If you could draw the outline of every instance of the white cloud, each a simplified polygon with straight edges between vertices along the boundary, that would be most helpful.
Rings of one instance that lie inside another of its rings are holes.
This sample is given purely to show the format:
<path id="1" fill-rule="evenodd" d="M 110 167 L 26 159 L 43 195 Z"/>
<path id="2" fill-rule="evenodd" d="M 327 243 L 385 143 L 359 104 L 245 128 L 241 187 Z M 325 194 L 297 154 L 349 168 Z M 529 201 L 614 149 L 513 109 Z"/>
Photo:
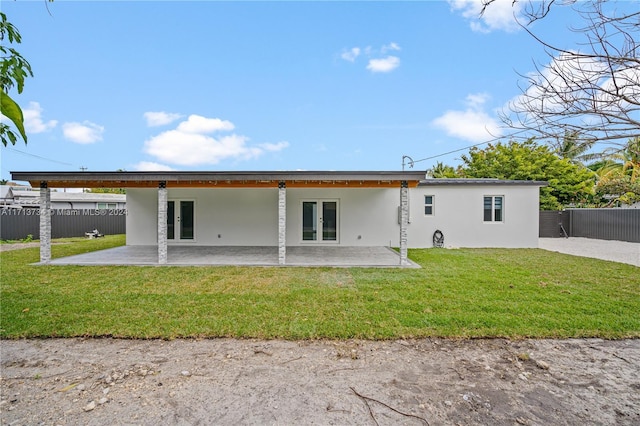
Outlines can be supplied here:
<path id="1" fill-rule="evenodd" d="M 281 141 L 283 142 L 273 143 L 263 143 L 258 146 L 266 151 L 275 152 L 280 151 L 288 147 L 289 143 L 285 141 Z"/>
<path id="2" fill-rule="evenodd" d="M 476 109 L 481 108 L 486 102 L 490 97 L 488 94 L 484 93 L 477 93 L 475 94 L 469 94 L 466 99 L 466 102 L 469 108 Z"/>
<path id="3" fill-rule="evenodd" d="M 466 99 L 467 108 L 462 111 L 448 110 L 441 116 L 432 121 L 433 125 L 444 130 L 448 135 L 474 142 L 481 142 L 493 137 L 501 135 L 502 131 L 496 119 L 490 116 L 482 108 L 485 102 L 490 98 L 487 94 L 480 93 L 468 95 Z"/>
<path id="4" fill-rule="evenodd" d="M 356 58 L 360 55 L 361 51 L 362 50 L 358 47 L 353 47 L 352 49 L 346 50 L 341 54 L 341 58 L 345 60 L 350 62 L 354 62 Z"/>
<path id="5" fill-rule="evenodd" d="M 365 48 L 355 47 L 349 49 L 345 49 L 340 56 L 343 60 L 354 63 L 359 56 L 367 57 L 367 64 L 366 69 L 372 72 L 391 72 L 400 66 L 400 59 L 396 56 L 387 55 L 388 52 L 393 51 L 400 51 L 401 47 L 396 42 L 391 42 L 382 46 L 378 49 L 375 49 L 370 46 L 366 46 Z M 379 57 L 386 55 L 386 57 Z"/>
<path id="6" fill-rule="evenodd" d="M 177 113 L 157 112 L 145 112 L 143 115 L 147 122 L 147 126 L 152 127 L 160 126 L 169 124 L 183 117 L 182 115 Z"/>
<path id="7" fill-rule="evenodd" d="M 386 58 L 380 59 L 370 59 L 366 68 L 372 72 L 390 72 L 397 68 L 400 64 L 400 59 L 395 56 L 387 56 Z"/>
<path id="8" fill-rule="evenodd" d="M 81 144 L 90 144 L 102 140 L 102 135 L 104 132 L 104 127 L 88 121 L 85 121 L 81 123 L 76 122 L 64 123 L 63 126 L 63 133 L 65 138 L 73 142 Z"/>
<path id="9" fill-rule="evenodd" d="M 230 122 L 225 120 L 221 120 L 217 118 L 207 118 L 197 115 L 190 115 L 187 120 L 180 123 L 178 127 L 178 131 L 189 133 L 210 133 L 218 131 L 229 131 L 234 129 L 234 125 Z"/>
<path id="10" fill-rule="evenodd" d="M 400 46 L 396 43 L 394 42 L 392 42 L 386 45 L 383 45 L 381 49 L 381 53 L 385 54 L 386 52 L 391 51 L 399 51 L 401 50 Z"/>
<path id="11" fill-rule="evenodd" d="M 192 114 L 187 120 L 180 123 L 176 129 L 163 132 L 151 138 L 145 142 L 144 151 L 164 163 L 186 166 L 213 165 L 227 159 L 240 160 L 247 160 L 259 157 L 266 152 L 277 152 L 289 146 L 288 142 L 266 143 L 253 146 L 248 144 L 249 139 L 245 136 L 234 134 L 213 137 L 209 133 L 233 130 L 234 126 L 231 122 L 214 118 L 208 118 Z"/>
<path id="12" fill-rule="evenodd" d="M 24 123 L 25 129 L 27 133 L 42 133 L 52 129 L 59 123 L 55 120 L 51 120 L 44 122 L 41 117 L 43 110 L 38 102 L 30 102 L 27 107 L 23 109 Z"/>
<path id="13" fill-rule="evenodd" d="M 133 166 L 134 170 L 139 171 L 171 171 L 175 170 L 175 169 L 163 164 L 152 162 L 145 161 L 141 161 Z"/>
<path id="14" fill-rule="evenodd" d="M 513 112 L 511 119 L 519 121 L 527 126 L 541 125 L 545 120 L 541 120 L 539 115 L 549 117 L 554 116 L 557 123 L 569 121 L 578 114 L 584 125 L 601 123 L 604 131 L 612 132 L 621 122 L 615 119 L 611 121 L 608 113 L 613 117 L 620 117 L 628 113 L 629 107 L 628 100 L 640 99 L 640 68 L 631 66 L 614 70 L 609 69 L 609 64 L 603 61 L 599 61 L 587 55 L 583 56 L 576 52 L 568 51 L 553 57 L 549 63 L 526 76 L 527 90 L 505 104 L 504 110 Z"/>
<path id="15" fill-rule="evenodd" d="M 522 2 L 510 0 L 496 0 L 489 5 L 481 16 L 483 4 L 483 0 L 448 0 L 452 10 L 460 13 L 465 18 L 470 21 L 470 26 L 473 31 L 486 33 L 497 30 L 501 30 L 511 32 L 518 30 L 519 26 L 516 20 L 522 9 Z"/>

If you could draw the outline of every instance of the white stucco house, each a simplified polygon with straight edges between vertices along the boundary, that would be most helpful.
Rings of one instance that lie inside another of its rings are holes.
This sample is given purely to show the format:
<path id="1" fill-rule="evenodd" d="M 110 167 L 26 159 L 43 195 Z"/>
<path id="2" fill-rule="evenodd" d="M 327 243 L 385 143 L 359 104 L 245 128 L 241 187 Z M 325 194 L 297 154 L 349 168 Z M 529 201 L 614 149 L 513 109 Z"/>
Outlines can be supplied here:
<path id="1" fill-rule="evenodd" d="M 422 171 L 322 171 L 252 172 L 12 172 L 12 178 L 41 188 L 41 235 L 47 235 L 47 209 L 51 208 L 49 187 L 127 187 L 127 245 L 138 246 L 158 245 L 158 263 L 166 263 L 168 245 L 228 246 L 278 246 L 280 264 L 286 264 L 286 248 L 293 246 L 383 246 L 400 247 L 400 262 L 407 262 L 407 249 L 432 247 L 435 230 L 442 231 L 445 247 L 497 247 L 520 248 L 538 247 L 539 188 L 547 183 L 535 181 L 509 181 L 486 179 L 427 179 Z M 41 245 L 41 261 L 51 257 L 46 236 Z"/>

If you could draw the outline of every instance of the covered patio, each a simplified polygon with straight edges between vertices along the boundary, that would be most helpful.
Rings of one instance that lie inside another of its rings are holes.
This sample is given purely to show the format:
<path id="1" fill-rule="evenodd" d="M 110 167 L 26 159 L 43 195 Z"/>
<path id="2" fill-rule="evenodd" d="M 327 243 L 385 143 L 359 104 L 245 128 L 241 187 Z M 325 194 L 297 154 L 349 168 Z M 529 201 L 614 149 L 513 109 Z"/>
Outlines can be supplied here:
<path id="1" fill-rule="evenodd" d="M 380 267 L 413 266 L 408 259 L 409 188 L 416 188 L 425 173 L 418 171 L 392 171 L 186 172 L 12 172 L 13 179 L 27 182 L 40 187 L 40 263 L 64 264 L 193 265 L 368 266 Z M 51 188 L 127 188 L 127 247 L 65 259 L 51 260 Z M 399 246 L 399 253 L 386 248 L 392 245 Z"/>
<path id="2" fill-rule="evenodd" d="M 419 265 L 409 260 L 406 264 L 400 264 L 400 253 L 388 247 L 361 247 L 327 246 L 316 247 L 304 246 L 287 247 L 287 266 L 350 267 L 407 268 L 420 268 Z M 278 247 L 238 246 L 168 246 L 166 266 L 278 266 Z M 114 248 L 51 260 L 48 264 L 55 265 L 119 265 L 158 266 L 158 246 L 122 246 Z"/>

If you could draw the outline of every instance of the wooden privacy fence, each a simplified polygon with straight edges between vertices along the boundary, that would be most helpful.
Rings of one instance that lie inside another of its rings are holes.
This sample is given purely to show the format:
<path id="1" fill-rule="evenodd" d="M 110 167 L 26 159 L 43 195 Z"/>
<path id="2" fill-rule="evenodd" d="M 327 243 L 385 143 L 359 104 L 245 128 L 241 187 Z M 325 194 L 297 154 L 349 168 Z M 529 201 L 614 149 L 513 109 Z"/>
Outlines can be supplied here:
<path id="1" fill-rule="evenodd" d="M 126 209 L 107 209 L 91 210 L 69 209 L 52 209 L 51 222 L 52 238 L 78 237 L 97 228 L 103 235 L 126 234 Z M 23 209 L 0 209 L 0 240 L 18 240 L 26 238 L 29 234 L 35 239 L 39 239 L 40 213 L 39 209 Z"/>
<path id="2" fill-rule="evenodd" d="M 613 240 L 633 242 L 640 242 L 640 209 L 569 209 L 562 211 L 541 211 L 539 218 L 539 236 L 548 238 L 571 237 L 579 237 L 608 240 Z"/>

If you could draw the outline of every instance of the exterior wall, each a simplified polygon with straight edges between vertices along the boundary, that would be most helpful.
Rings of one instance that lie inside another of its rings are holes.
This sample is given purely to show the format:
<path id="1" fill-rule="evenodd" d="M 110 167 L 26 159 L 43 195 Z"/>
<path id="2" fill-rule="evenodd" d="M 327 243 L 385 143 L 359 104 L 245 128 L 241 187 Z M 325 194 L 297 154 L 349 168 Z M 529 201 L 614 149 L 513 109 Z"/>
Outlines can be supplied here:
<path id="1" fill-rule="evenodd" d="M 493 247 L 516 248 L 538 248 L 539 187 L 535 186 L 495 185 L 439 185 L 435 186 L 422 186 L 412 190 L 410 203 L 411 219 L 409 226 L 409 248 L 432 247 L 433 233 L 438 229 L 443 232 L 445 247 Z M 490 195 L 504 197 L 503 222 L 483 222 L 483 198 Z M 424 195 L 434 195 L 434 216 L 424 216 Z"/>
<path id="2" fill-rule="evenodd" d="M 157 244 L 157 226 L 158 206 L 157 202 L 158 196 L 158 189 L 135 189 L 131 188 L 127 190 L 126 245 L 153 245 Z"/>
<path id="3" fill-rule="evenodd" d="M 168 200 L 195 200 L 194 240 L 180 242 L 168 241 L 169 244 L 187 244 L 229 246 L 278 246 L 278 197 L 277 188 L 260 189 L 246 188 L 204 188 L 184 189 L 168 188 Z M 157 243 L 157 203 L 158 189 L 127 189 L 127 245 L 153 245 Z"/>
<path id="4" fill-rule="evenodd" d="M 432 248 L 432 236 L 436 229 L 443 231 L 446 247 L 538 247 L 538 186 L 486 185 L 437 185 L 409 189 L 408 248 Z M 400 188 L 286 188 L 286 246 L 294 246 L 316 244 L 354 246 L 399 246 L 400 226 L 398 220 L 398 209 L 400 202 Z M 278 246 L 278 188 L 223 188 L 171 189 L 167 190 L 169 200 L 195 200 L 195 239 L 181 244 L 244 246 Z M 157 201 L 158 189 L 127 189 L 127 245 L 155 245 L 157 241 Z M 302 204 L 303 200 L 338 200 L 338 242 L 302 242 Z M 485 195 L 504 195 L 504 221 L 500 223 L 483 223 L 483 199 Z M 424 216 L 424 195 L 434 195 L 434 216 Z"/>
<path id="5" fill-rule="evenodd" d="M 354 246 L 399 246 L 399 238 L 398 209 L 400 198 L 400 187 L 396 188 L 364 188 L 360 189 L 346 188 L 287 188 L 287 246 L 293 246 L 315 244 Z M 338 242 L 302 242 L 302 200 L 338 200 Z"/>

